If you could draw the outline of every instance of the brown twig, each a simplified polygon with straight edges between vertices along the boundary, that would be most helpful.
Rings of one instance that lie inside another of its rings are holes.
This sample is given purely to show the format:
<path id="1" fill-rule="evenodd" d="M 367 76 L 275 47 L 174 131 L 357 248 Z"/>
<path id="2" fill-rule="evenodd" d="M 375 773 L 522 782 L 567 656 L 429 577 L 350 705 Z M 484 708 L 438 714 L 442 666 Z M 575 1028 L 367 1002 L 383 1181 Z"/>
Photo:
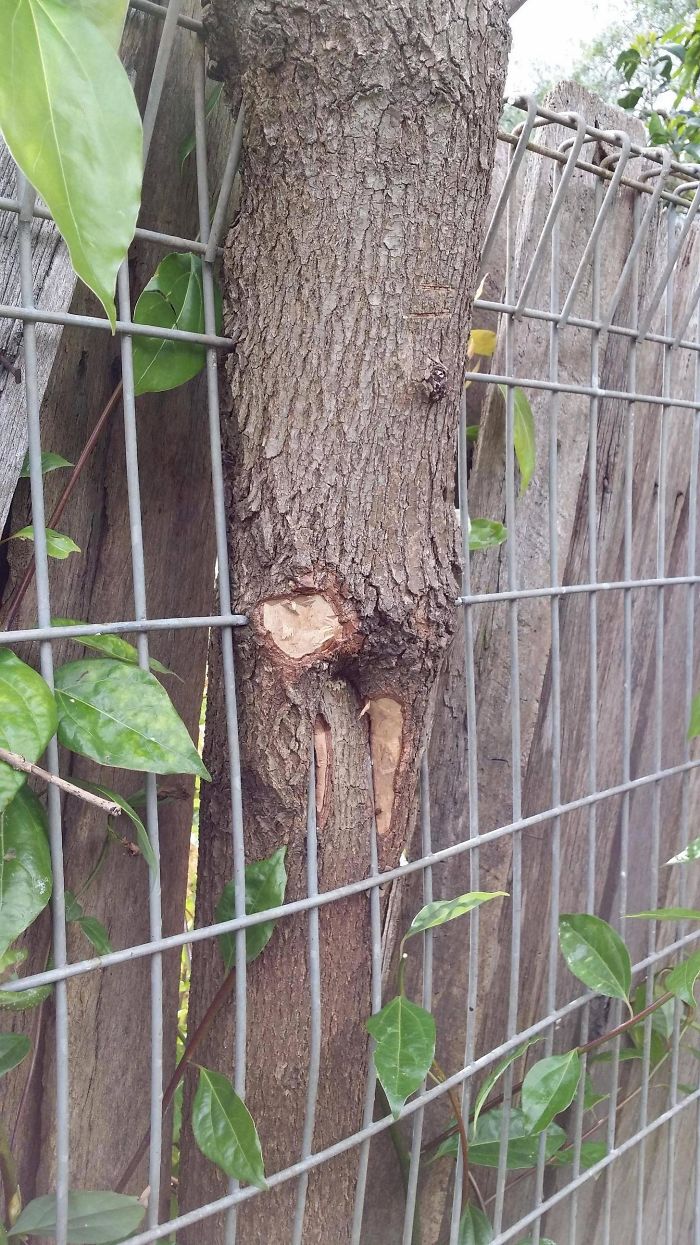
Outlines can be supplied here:
<path id="1" fill-rule="evenodd" d="M 176 1090 L 194 1054 L 208 1033 L 215 1019 L 232 990 L 235 977 L 235 964 L 224 979 L 192 1036 L 189 1040 L 164 1092 L 161 1111 L 164 1118 L 171 1104 Z M 150 1141 L 150 1129 L 144 1136 L 114 1190 L 118 1193 L 122 1193 L 146 1152 Z"/>
<path id="2" fill-rule="evenodd" d="M 46 771 L 40 767 L 28 761 L 19 755 L 0 746 L 0 760 L 16 770 L 37 777 L 48 784 L 53 785 L 64 791 L 68 794 L 96 807 L 110 816 L 119 816 L 123 812 L 118 804 L 111 802 L 82 789 L 70 782 Z"/>
<path id="3" fill-rule="evenodd" d="M 82 472 L 107 422 L 121 398 L 122 390 L 122 382 L 120 381 L 110 396 L 84 446 L 47 525 L 53 529 L 59 521 Z M 33 579 L 35 571 L 35 558 L 32 556 L 21 581 L 9 600 L 4 623 L 5 630 L 9 630 L 16 617 L 20 606 Z"/>
<path id="4" fill-rule="evenodd" d="M 445 1090 L 455 1116 L 456 1124 L 455 1131 L 459 1134 L 463 1176 L 462 1193 L 462 1211 L 469 1204 L 470 1175 L 469 1162 L 469 1145 L 467 1132 L 458 1095 L 454 1086 Z M 434 1059 L 430 1074 L 437 1083 L 443 1083 L 447 1079 L 444 1072 Z"/>

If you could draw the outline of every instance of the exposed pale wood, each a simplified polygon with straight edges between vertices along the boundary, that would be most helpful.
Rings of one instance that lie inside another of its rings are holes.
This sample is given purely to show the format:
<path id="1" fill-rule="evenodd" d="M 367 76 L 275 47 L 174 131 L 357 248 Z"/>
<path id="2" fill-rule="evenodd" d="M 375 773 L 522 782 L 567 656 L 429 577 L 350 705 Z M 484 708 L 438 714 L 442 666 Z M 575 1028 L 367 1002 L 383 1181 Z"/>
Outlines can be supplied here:
<path id="1" fill-rule="evenodd" d="M 70 1031 L 71 1182 L 77 1188 L 112 1188 L 148 1122 L 150 1073 L 149 964 L 146 960 L 81 978 L 69 987 Z M 206 397 L 202 377 L 181 389 L 138 399 L 137 407 L 148 608 L 152 617 L 209 613 L 213 605 L 214 557 Z M 96 621 L 134 617 L 122 410 L 117 408 L 67 508 L 63 523 L 84 552 L 51 566 L 51 602 L 55 614 Z M 74 461 L 119 377 L 119 342 L 105 333 L 68 329 L 60 336 L 52 365 L 46 350 L 55 330 L 38 328 L 39 351 L 51 373 L 42 404 L 42 445 Z M 193 60 L 198 41 L 182 30 L 177 37 L 145 181 L 140 225 L 194 238 L 198 232 L 194 160 L 181 175 L 177 146 L 193 125 Z M 102 872 L 81 901 L 86 911 L 102 919 L 116 948 L 148 940 L 149 871 L 143 859 L 113 845 Z M 25 1199 L 53 1188 L 55 1067 L 53 1012 L 47 1005 L 37 1071 L 17 1143 Z M 159 791 L 170 798 L 160 808 L 164 933 L 182 929 L 192 809 L 192 779 L 159 779 Z M 206 632 L 152 633 L 151 650 L 186 681 L 168 680 L 168 689 L 192 736 L 197 738 L 206 660 Z M 69 801 L 64 805 L 66 884 L 77 892 L 95 864 L 103 842 L 106 822 Z M 143 105 L 163 23 L 132 10 L 126 32 L 126 62 Z M 180 956 L 174 953 L 165 958 L 165 1080 L 174 1062 Z M 233 123 L 224 105 L 209 120 L 211 190 L 218 186 Z M 134 244 L 130 281 L 134 301 L 165 252 L 161 247 Z M 26 1064 L 1 1081 L 2 1115 L 12 1128 L 26 1068 Z M 102 771 L 98 779 L 126 796 L 143 784 L 142 776 Z M 28 940 L 30 972 L 43 966 L 49 938 L 46 924 Z M 21 482 L 14 497 L 11 520 L 15 528 L 29 521 L 29 484 Z M 97 780 L 97 766 L 62 754 L 62 773 Z M 29 551 L 10 544 L 10 588 L 20 579 Z M 69 956 L 76 960 L 92 953 L 79 928 L 69 928 Z M 37 1012 L 3 1019 L 3 1027 L 36 1034 Z M 63 472 L 44 478 L 48 513 L 66 480 Z M 71 310 L 98 313 L 94 298 L 78 287 L 70 303 Z M 164 1135 L 163 1212 L 169 1208 L 169 1124 Z M 57 660 L 81 655 L 80 641 L 63 641 L 56 649 Z M 35 604 L 29 593 L 17 626 L 36 623 Z M 133 1184 L 137 1194 L 148 1184 L 145 1164 Z M 28 645 L 19 654 L 32 661 L 37 655 Z M 66 291 L 55 306 L 68 307 Z"/>
<path id="2" fill-rule="evenodd" d="M 325 793 L 319 824 L 321 880 L 324 889 L 367 868 L 369 823 L 368 760 L 393 777 L 393 802 L 381 783 L 375 786 L 381 862 L 395 865 L 412 824 L 419 749 L 431 708 L 431 689 L 455 621 L 456 535 L 453 496 L 455 426 L 461 367 L 478 258 L 474 223 L 484 211 L 498 115 L 507 35 L 502 5 L 497 3 L 317 3 L 267 5 L 247 0 L 235 8 L 215 2 L 209 27 L 220 72 L 241 66 L 249 117 L 241 215 L 226 253 L 230 317 L 241 323 L 242 335 L 227 374 L 234 407 L 225 432 L 230 453 L 230 538 L 238 605 L 251 614 L 252 628 L 238 643 L 246 851 L 252 860 L 287 842 L 291 898 L 304 892 L 304 836 L 309 742 L 320 717 L 324 724 Z M 302 1138 L 308 1061 L 307 921 L 286 921 L 248 979 L 248 1100 L 260 1129 L 270 1172 L 297 1159 Z M 362 897 L 322 912 L 322 1062 L 314 1147 L 326 1146 L 356 1128 L 362 1117 L 369 1003 L 368 900 Z M 213 681 L 207 749 L 215 781 L 203 804 L 199 920 L 206 920 L 230 868 L 228 779 L 222 733 L 221 691 Z M 259 608 L 266 600 L 309 593 L 327 597 L 338 624 L 327 644 L 295 662 L 273 645 Z M 303 1240 L 338 1245 L 349 1238 L 357 1154 L 311 1173 Z M 296 1189 L 293 1183 L 240 1209 L 240 1237 L 252 1243 L 290 1239 Z M 191 1207 L 226 1186 L 193 1151 L 181 1174 L 183 1205 Z M 193 958 L 193 1017 L 200 1016 L 221 974 L 216 949 L 200 947 Z M 447 397 L 434 401 L 422 382 L 438 358 L 447 371 Z M 221 1029 L 204 1056 L 229 1069 L 231 1033 Z M 208 1242 L 223 1241 L 221 1224 L 210 1224 Z"/>

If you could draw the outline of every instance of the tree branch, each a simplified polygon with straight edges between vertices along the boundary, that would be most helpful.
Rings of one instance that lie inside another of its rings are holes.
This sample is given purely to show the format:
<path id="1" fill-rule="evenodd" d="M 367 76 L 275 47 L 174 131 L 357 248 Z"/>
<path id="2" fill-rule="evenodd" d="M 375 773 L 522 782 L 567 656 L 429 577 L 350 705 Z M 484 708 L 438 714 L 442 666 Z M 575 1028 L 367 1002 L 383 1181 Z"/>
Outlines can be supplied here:
<path id="1" fill-rule="evenodd" d="M 122 812 L 121 806 L 93 794 L 56 775 L 50 773 L 20 756 L 0 746 L 0 759 L 14 769 L 39 778 L 45 783 L 56 786 L 70 795 L 98 808 L 110 816 L 120 816 Z"/>

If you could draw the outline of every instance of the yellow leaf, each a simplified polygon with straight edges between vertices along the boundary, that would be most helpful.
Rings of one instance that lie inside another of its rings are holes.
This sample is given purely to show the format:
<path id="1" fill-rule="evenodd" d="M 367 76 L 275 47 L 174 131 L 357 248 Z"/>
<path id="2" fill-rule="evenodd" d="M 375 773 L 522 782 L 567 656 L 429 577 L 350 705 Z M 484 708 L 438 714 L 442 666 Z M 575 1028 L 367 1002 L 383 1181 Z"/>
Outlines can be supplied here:
<path id="1" fill-rule="evenodd" d="M 496 349 L 497 339 L 496 333 L 490 330 L 478 329 L 473 329 L 470 334 L 468 349 L 468 357 L 478 356 L 491 357 Z"/>

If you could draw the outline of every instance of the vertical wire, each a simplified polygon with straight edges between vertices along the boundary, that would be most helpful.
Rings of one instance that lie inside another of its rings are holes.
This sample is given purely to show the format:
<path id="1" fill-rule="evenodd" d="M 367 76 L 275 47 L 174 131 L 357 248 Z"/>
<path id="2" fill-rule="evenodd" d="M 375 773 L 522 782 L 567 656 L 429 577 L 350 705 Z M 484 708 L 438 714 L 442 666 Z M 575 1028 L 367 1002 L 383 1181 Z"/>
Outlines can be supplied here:
<path id="1" fill-rule="evenodd" d="M 694 370 L 694 397 L 697 404 L 693 417 L 689 490 L 689 516 L 687 558 L 688 575 L 696 575 L 697 557 L 698 474 L 700 464 L 700 351 L 695 353 Z M 686 658 L 685 679 L 686 689 L 685 712 L 685 723 L 689 723 L 693 693 L 694 663 L 695 584 L 688 584 L 686 599 Z M 696 1141 L 695 1186 L 694 1245 L 700 1245 L 700 1106 L 697 1118 Z M 682 782 L 681 829 L 681 847 L 689 842 L 689 819 L 690 785 L 684 774 Z M 690 757 L 690 743 L 684 731 L 685 738 L 683 760 L 688 761 Z M 700 344 L 700 303 L 697 310 L 696 342 Z M 685 876 L 682 877 L 681 904 L 685 902 Z"/>
<path id="2" fill-rule="evenodd" d="M 40 408 L 35 325 L 27 321 L 24 325 L 24 375 L 27 418 L 29 464 L 36 575 L 37 620 L 40 627 L 50 626 L 51 616 L 41 453 Z M 70 1173 L 69 1046 L 67 984 L 64 979 L 55 984 L 56 1109 L 55 1114 L 56 1146 L 56 1225 L 55 1238 L 57 1245 L 67 1245 L 68 1197 Z M 54 965 L 59 969 L 67 963 L 61 804 L 58 789 L 51 783 L 47 789 L 49 833 L 53 880 L 52 903 L 52 953 Z M 18 170 L 17 191 L 20 204 L 17 227 L 21 297 L 24 308 L 34 308 L 31 228 L 35 197 L 33 189 Z M 42 676 L 52 691 L 54 683 L 52 640 L 40 643 L 40 667 Z M 47 746 L 46 763 L 49 773 L 59 775 L 58 746 L 55 736 Z"/>
<path id="3" fill-rule="evenodd" d="M 381 1008 L 381 917 L 379 887 L 372 887 L 369 897 L 371 942 L 371 1011 L 374 1016 Z M 371 1137 L 367 1137 L 361 1144 L 358 1159 L 358 1173 L 353 1213 L 351 1245 L 360 1245 Z M 367 1128 L 372 1121 L 376 1086 L 376 1071 L 373 1058 L 375 1043 L 371 1037 L 367 1048 L 369 1058 L 362 1128 Z M 371 875 L 376 876 L 379 871 L 376 820 L 374 809 L 371 763 L 368 763 L 368 797 L 371 810 L 370 825 L 370 861 Z"/>
<path id="4" fill-rule="evenodd" d="M 589 595 L 589 722 L 588 789 L 590 794 L 596 793 L 598 781 L 597 747 L 598 743 L 597 719 L 598 711 L 598 624 L 597 595 L 594 588 Z M 597 453 L 599 402 L 597 397 L 591 397 L 589 404 L 588 452 L 588 500 L 587 515 L 588 537 L 588 583 L 596 585 L 598 577 L 597 538 Z M 588 811 L 587 838 L 586 912 L 594 913 L 597 839 L 597 805 L 591 804 Z M 580 1174 L 582 1137 L 587 1069 L 587 1058 L 584 1053 L 581 1060 L 581 1076 L 575 1107 L 574 1142 L 572 1181 Z M 591 319 L 598 323 L 600 315 L 600 244 L 593 251 L 591 286 Z M 598 389 L 600 377 L 600 329 L 592 329 L 591 334 L 590 382 L 592 389 Z M 577 1245 L 578 1188 L 573 1190 L 570 1208 L 569 1243 Z M 580 1043 L 584 1046 L 588 1039 L 590 1010 L 588 1004 L 582 1010 Z M 603 195 L 602 184 L 596 179 L 595 192 L 595 211 L 597 216 L 601 207 Z"/>
<path id="5" fill-rule="evenodd" d="M 554 593 L 550 598 L 551 656 L 551 801 L 554 808 L 561 803 L 560 758 L 561 750 L 561 683 L 559 597 Z M 550 588 L 558 587 L 559 571 L 558 510 L 558 420 L 560 393 L 555 390 L 551 396 L 549 416 L 548 493 Z M 551 845 L 551 883 L 546 1008 L 549 1013 L 555 1010 L 559 945 L 558 934 L 560 874 L 561 818 L 557 815 L 552 822 Z M 551 233 L 550 310 L 558 313 L 560 293 L 560 216 L 556 217 Z M 550 325 L 549 379 L 557 384 L 559 373 L 559 325 L 553 321 Z M 537 1166 L 535 1199 L 538 1204 L 543 1200 L 544 1172 L 546 1157 L 546 1134 L 540 1140 Z M 532 1245 L 540 1245 L 541 1217 L 533 1223 Z M 550 1057 L 553 1047 L 553 1029 L 549 1028 L 545 1037 L 545 1054 Z M 553 187 L 555 198 L 562 174 L 558 167 L 554 170 Z"/>
<path id="6" fill-rule="evenodd" d="M 510 674 L 512 819 L 517 822 L 522 815 L 520 679 L 518 632 L 519 608 L 517 598 L 507 602 L 508 619 Z M 511 947 L 509 993 L 506 1039 L 512 1038 L 517 1031 L 519 1002 L 522 899 L 522 833 L 517 831 L 512 837 L 511 924 Z M 515 482 L 514 413 L 515 389 L 509 384 L 506 388 L 505 486 L 506 500 L 506 527 L 508 534 L 506 549 L 508 589 L 514 591 L 519 587 Z M 504 1073 L 503 1096 L 494 1218 L 494 1229 L 497 1234 L 502 1225 L 507 1169 L 509 1119 L 512 1096 L 514 1064 Z M 512 199 L 508 199 L 506 219 L 506 282 L 505 303 L 510 306 L 514 303 L 514 218 Z M 505 313 L 504 366 L 507 377 L 514 375 L 514 323 L 512 315 Z"/>
<path id="7" fill-rule="evenodd" d="M 239 737 L 238 732 L 235 671 L 232 627 L 222 626 L 220 630 L 227 743 L 229 756 L 234 888 L 234 916 L 245 916 L 245 861 Z M 218 385 L 218 366 L 216 349 L 207 349 L 206 371 L 213 501 L 218 569 L 219 609 L 222 616 L 231 615 L 231 599 Z M 203 244 L 210 242 L 209 201 L 205 123 L 205 88 L 206 66 L 204 45 L 200 44 L 194 72 L 195 142 L 200 235 Z M 235 1011 L 234 1088 L 240 1099 L 245 1099 L 246 1065 L 246 932 L 238 928 L 235 939 Z M 205 333 L 214 333 L 216 326 L 213 266 L 204 259 L 202 266 Z M 237 1218 L 235 1204 L 226 1214 L 225 1245 L 235 1245 Z M 238 1181 L 230 1181 L 229 1192 L 237 1191 Z"/>
<path id="8" fill-rule="evenodd" d="M 310 1033 L 307 1096 L 301 1155 L 302 1159 L 308 1158 L 312 1151 L 318 1093 L 321 1053 L 321 985 L 319 927 L 319 910 L 317 906 L 309 908 L 308 949 L 310 998 Z M 312 736 L 310 751 L 309 777 L 307 801 L 306 842 L 307 874 L 307 896 L 312 897 L 318 895 L 318 858 L 315 755 Z M 303 1238 L 303 1229 L 309 1174 L 307 1169 L 300 1176 L 298 1182 L 292 1245 L 301 1245 Z"/>
<path id="9" fill-rule="evenodd" d="M 465 680 L 466 702 L 469 839 L 476 838 L 479 833 L 478 753 L 474 648 L 474 623 L 472 606 L 464 606 Z M 458 442 L 458 488 L 462 565 L 462 596 L 471 595 L 471 579 L 469 557 L 469 526 L 467 468 L 467 431 L 466 390 L 462 384 L 459 411 Z M 468 975 L 466 990 L 466 1023 L 464 1067 L 468 1067 L 473 1061 L 475 1051 L 478 977 L 479 935 L 479 912 L 477 907 L 469 915 L 469 942 Z M 457 1245 L 462 1199 L 462 1167 L 458 1162 L 455 1168 L 450 1236 L 450 1245 Z M 478 890 L 480 886 L 480 863 L 478 846 L 469 853 L 469 890 Z M 465 1128 L 469 1126 L 471 1087 L 469 1079 L 465 1079 L 462 1089 L 461 1106 Z"/>
<path id="10" fill-rule="evenodd" d="M 402 1245 L 411 1245 L 413 1238 L 424 1116 L 424 1108 L 420 1107 L 413 1115 L 412 1140 L 407 1186 Z M 427 748 L 422 755 L 420 769 L 420 811 L 422 856 L 429 856 L 432 851 L 429 772 Z M 433 974 L 433 930 L 423 932 L 423 978 L 422 1005 L 427 1011 L 432 1012 Z M 426 906 L 433 901 L 432 868 L 429 864 L 423 870 L 423 901 Z M 424 1082 L 420 1092 L 426 1087 Z"/>
<path id="11" fill-rule="evenodd" d="M 660 771 L 663 748 L 664 626 L 664 587 L 656 588 L 655 677 L 653 764 L 656 772 Z M 661 405 L 659 419 L 659 471 L 657 501 L 656 576 L 663 577 L 666 558 L 666 504 L 667 488 L 666 471 L 668 447 L 668 405 Z M 656 908 L 658 901 L 661 806 L 661 783 L 658 779 L 653 786 L 651 859 L 650 866 L 649 908 Z M 640 1130 L 647 1125 L 652 1024 L 652 1016 L 644 1021 L 644 1036 L 639 1121 Z M 639 1145 L 635 1245 L 642 1245 L 644 1225 L 644 1207 L 646 1139 L 642 1138 Z M 669 397 L 672 389 L 673 346 L 663 345 L 662 397 Z M 664 335 L 672 336 L 674 276 L 672 271 L 666 286 L 665 297 Z M 672 254 L 676 220 L 675 206 L 669 205 L 667 212 L 667 253 Z M 649 921 L 647 935 L 647 953 L 652 956 L 656 949 L 656 922 Z M 654 989 L 654 970 L 651 964 L 646 975 L 646 999 L 651 1003 Z"/>
<path id="12" fill-rule="evenodd" d="M 144 621 L 148 618 L 139 475 L 136 418 L 131 335 L 125 332 L 121 339 L 124 430 L 126 454 L 126 470 L 135 621 Z M 154 1227 L 158 1225 L 162 1155 L 163 1031 L 163 995 L 162 952 L 153 952 L 150 962 L 151 1007 L 151 1097 L 149 1163 L 148 1227 Z M 151 941 L 158 941 L 162 936 L 160 865 L 156 776 L 148 773 L 145 777 L 146 803 L 146 827 L 158 868 L 149 891 L 149 926 Z M 120 268 L 117 281 L 119 317 L 127 323 L 131 318 L 128 263 Z M 147 633 L 139 632 L 136 637 L 139 665 L 142 670 L 149 670 L 148 641 Z"/>

